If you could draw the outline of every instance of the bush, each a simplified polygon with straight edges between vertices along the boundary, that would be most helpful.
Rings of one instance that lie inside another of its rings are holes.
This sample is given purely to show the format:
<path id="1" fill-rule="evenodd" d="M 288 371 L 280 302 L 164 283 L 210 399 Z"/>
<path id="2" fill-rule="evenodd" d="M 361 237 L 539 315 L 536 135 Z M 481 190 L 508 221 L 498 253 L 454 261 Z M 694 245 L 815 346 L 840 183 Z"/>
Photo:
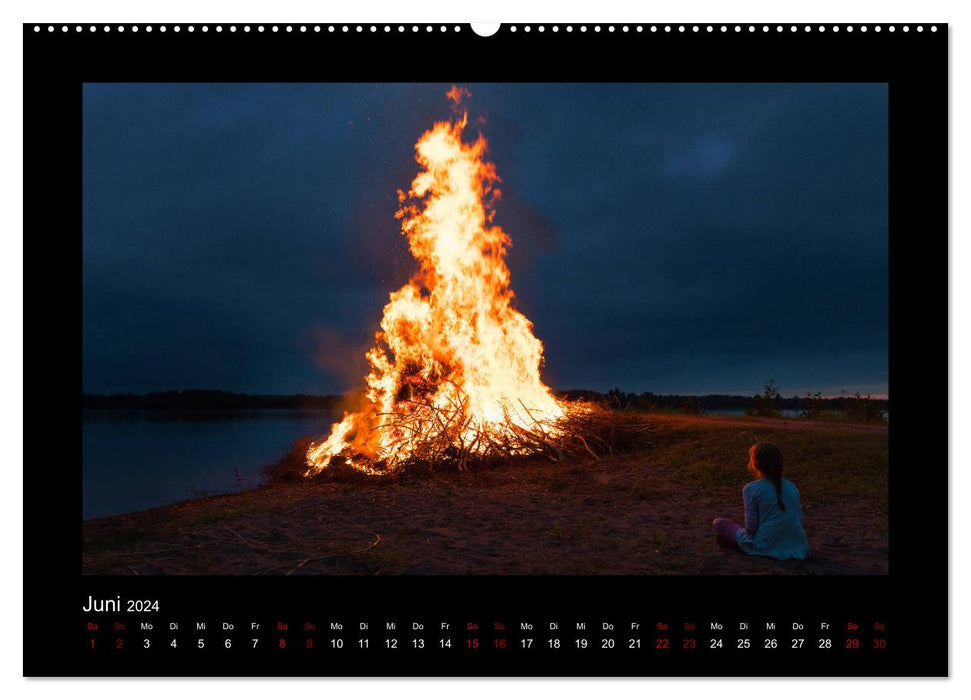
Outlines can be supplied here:
<path id="1" fill-rule="evenodd" d="M 852 396 L 843 396 L 843 419 L 849 422 L 876 423 L 887 423 L 886 415 L 883 409 L 878 407 L 869 395 L 863 396 L 858 392 Z"/>
<path id="2" fill-rule="evenodd" d="M 780 395 L 778 386 L 775 384 L 773 379 L 769 379 L 765 385 L 763 394 L 753 396 L 753 408 L 746 412 L 749 415 L 765 417 L 779 417 L 781 414 L 779 403 Z"/>

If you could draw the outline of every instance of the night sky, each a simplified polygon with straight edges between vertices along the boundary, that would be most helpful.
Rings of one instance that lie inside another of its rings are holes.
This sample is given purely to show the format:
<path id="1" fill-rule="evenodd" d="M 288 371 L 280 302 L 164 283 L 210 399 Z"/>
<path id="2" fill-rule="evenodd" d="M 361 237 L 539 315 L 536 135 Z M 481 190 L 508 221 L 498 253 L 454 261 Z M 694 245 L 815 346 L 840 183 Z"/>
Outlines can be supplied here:
<path id="1" fill-rule="evenodd" d="M 886 85 L 471 84 L 470 119 L 483 131 L 503 185 L 496 218 L 514 240 L 508 259 L 517 303 L 546 347 L 545 381 L 556 389 L 756 394 L 771 377 L 786 396 L 815 392 L 887 393 L 888 309 L 888 115 Z M 444 84 L 313 85 L 89 84 L 84 87 L 83 378 L 85 392 L 106 393 L 203 388 L 255 393 L 334 393 L 363 386 L 364 359 L 388 297 L 416 269 L 394 216 L 398 189 L 407 189 L 417 170 L 413 144 L 433 122 L 451 117 Z"/>

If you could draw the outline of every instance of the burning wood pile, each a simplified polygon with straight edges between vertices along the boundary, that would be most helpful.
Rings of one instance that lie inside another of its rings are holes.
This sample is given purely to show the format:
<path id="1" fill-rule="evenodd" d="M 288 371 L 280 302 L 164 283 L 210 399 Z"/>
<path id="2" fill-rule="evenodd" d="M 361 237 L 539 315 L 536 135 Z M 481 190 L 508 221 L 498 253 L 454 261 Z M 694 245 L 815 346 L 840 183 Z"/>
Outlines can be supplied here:
<path id="1" fill-rule="evenodd" d="M 370 365 L 364 407 L 344 415 L 325 441 L 309 445 L 304 476 L 313 476 L 332 466 L 344 465 L 366 474 L 387 474 L 413 463 L 456 465 L 460 470 L 474 463 L 506 461 L 536 454 L 556 460 L 578 456 L 600 456 L 647 443 L 651 427 L 631 414 L 616 413 L 597 406 L 560 400 L 540 379 L 544 345 L 533 335 L 531 322 L 512 306 L 513 294 L 505 258 L 511 238 L 493 222 L 500 181 L 492 164 L 485 161 L 486 140 L 481 136 L 468 143 L 462 137 L 469 118 L 459 105 L 471 93 L 455 86 L 447 95 L 457 115 L 453 121 L 436 123 L 416 143 L 416 159 L 421 167 L 408 192 L 399 191 L 399 219 L 419 268 L 406 285 L 390 295 L 375 342 L 367 357 Z"/>

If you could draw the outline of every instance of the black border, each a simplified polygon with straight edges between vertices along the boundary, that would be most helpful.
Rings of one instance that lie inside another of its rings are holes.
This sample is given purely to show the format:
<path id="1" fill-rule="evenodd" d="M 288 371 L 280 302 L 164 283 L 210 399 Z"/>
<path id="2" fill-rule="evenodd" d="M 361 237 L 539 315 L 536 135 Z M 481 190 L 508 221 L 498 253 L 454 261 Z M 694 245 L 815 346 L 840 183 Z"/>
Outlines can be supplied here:
<path id="1" fill-rule="evenodd" d="M 768 25 L 770 31 L 686 25 L 636 25 L 566 30 L 568 25 L 503 28 L 493 38 L 478 37 L 468 26 L 384 32 L 384 25 L 322 27 L 266 24 L 264 31 L 196 24 L 124 30 L 55 25 L 24 24 L 25 447 L 24 484 L 24 675 L 382 675 L 867 676 L 939 676 L 948 674 L 948 558 L 946 401 L 947 373 L 940 323 L 945 320 L 948 114 L 948 25 L 894 25 L 866 25 L 840 26 Z M 101 82 L 337 82 L 354 81 L 503 82 L 886 82 L 890 99 L 891 431 L 891 565 L 888 577 L 401 577 L 391 578 L 81 577 L 81 84 Z M 481 652 L 289 655 L 179 652 L 164 656 L 86 653 L 80 605 L 90 596 L 160 599 L 164 607 L 158 620 L 262 620 L 330 622 L 436 620 L 481 623 L 483 643 Z M 887 624 L 888 649 L 827 654 L 682 652 L 525 654 L 488 649 L 492 622 L 547 621 L 656 621 L 721 620 L 727 628 L 739 620 L 859 622 L 871 639 L 873 621 Z"/>

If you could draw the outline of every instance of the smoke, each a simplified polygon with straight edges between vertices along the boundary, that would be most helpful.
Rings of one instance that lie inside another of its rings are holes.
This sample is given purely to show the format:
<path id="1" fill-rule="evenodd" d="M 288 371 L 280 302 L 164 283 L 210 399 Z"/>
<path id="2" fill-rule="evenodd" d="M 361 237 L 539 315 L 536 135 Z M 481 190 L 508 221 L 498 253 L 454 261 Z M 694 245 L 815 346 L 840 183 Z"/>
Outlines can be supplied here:
<path id="1" fill-rule="evenodd" d="M 306 330 L 298 343 L 300 351 L 311 358 L 315 366 L 326 374 L 339 386 L 342 393 L 362 389 L 361 377 L 367 372 L 367 363 L 364 355 L 370 344 L 363 344 L 335 328 L 320 324 Z"/>

